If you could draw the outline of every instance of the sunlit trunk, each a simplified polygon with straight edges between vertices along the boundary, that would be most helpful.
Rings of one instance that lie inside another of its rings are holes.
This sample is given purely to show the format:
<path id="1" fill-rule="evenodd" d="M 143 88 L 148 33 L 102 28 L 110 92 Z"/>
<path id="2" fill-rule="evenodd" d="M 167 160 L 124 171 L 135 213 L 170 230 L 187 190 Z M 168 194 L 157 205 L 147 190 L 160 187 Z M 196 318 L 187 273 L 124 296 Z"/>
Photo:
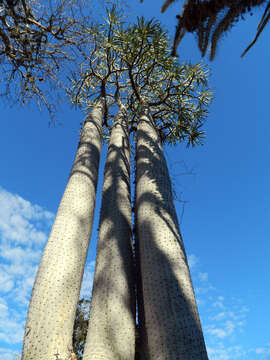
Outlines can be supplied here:
<path id="1" fill-rule="evenodd" d="M 77 152 L 68 182 L 60 204 L 50 236 L 46 245 L 40 265 L 36 276 L 29 308 L 24 338 L 22 360 L 52 360 L 56 359 L 67 360 L 71 354 L 72 348 L 72 338 L 75 315 L 92 227 L 97 185 L 99 161 L 101 148 L 101 134 L 102 118 L 104 110 L 104 101 L 102 97 L 95 105 L 92 112 L 85 121 L 81 134 Z M 58 145 L 61 146 L 61 138 Z"/>
<path id="2" fill-rule="evenodd" d="M 130 171 L 130 153 L 128 129 L 124 109 L 121 107 L 112 129 L 111 134 L 104 174 L 104 182 L 102 196 L 102 201 L 95 273 L 91 304 L 89 325 L 83 360 L 134 360 L 135 346 L 135 297 L 131 227 Z"/>
<path id="3" fill-rule="evenodd" d="M 147 360 L 208 360 L 188 265 L 184 247 L 180 232 L 172 195 L 171 184 L 168 171 L 159 136 L 155 129 L 149 109 L 145 108 L 139 120 L 137 132 L 136 175 L 136 239 L 139 249 L 139 257 L 142 287 L 143 305 L 145 321 Z"/>

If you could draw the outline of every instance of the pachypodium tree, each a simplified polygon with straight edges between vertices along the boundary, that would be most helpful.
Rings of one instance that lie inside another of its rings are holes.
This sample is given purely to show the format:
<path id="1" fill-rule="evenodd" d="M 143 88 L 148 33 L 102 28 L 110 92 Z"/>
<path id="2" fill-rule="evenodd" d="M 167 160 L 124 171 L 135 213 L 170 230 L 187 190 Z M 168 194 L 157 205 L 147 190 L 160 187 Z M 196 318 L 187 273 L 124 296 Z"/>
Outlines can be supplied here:
<path id="1" fill-rule="evenodd" d="M 78 102 L 86 101 L 88 105 L 94 96 L 93 90 L 98 84 L 102 87 L 106 101 L 106 108 L 104 120 L 104 135 L 110 138 L 106 163 L 104 173 L 104 182 L 103 186 L 96 263 L 88 332 L 83 359 L 133 359 L 135 352 L 135 328 L 136 304 L 132 239 L 132 227 L 130 181 L 130 150 L 128 121 L 125 107 L 121 103 L 120 98 L 119 79 L 123 74 L 124 68 L 121 63 L 115 44 L 115 26 L 120 20 L 113 8 L 108 14 L 108 21 L 106 25 L 99 27 L 94 49 L 90 53 L 88 66 L 85 71 L 77 81 L 74 87 L 73 99 Z M 110 126 L 110 118 L 108 112 L 108 107 L 114 101 L 119 108 L 118 115 L 113 118 L 112 126 Z"/>
<path id="2" fill-rule="evenodd" d="M 74 320 L 89 243 L 92 227 L 95 203 L 101 145 L 101 131 L 104 108 L 104 98 L 100 97 L 95 103 L 92 111 L 87 117 L 81 132 L 79 144 L 73 166 L 47 243 L 39 267 L 36 277 L 29 306 L 24 338 L 22 360 L 29 360 L 68 359 L 72 353 L 72 340 Z"/>
<path id="3" fill-rule="evenodd" d="M 170 180 L 165 158 L 163 154 L 160 135 L 156 130 L 154 121 L 149 108 L 146 106 L 140 117 L 137 132 L 136 171 L 136 239 L 139 248 L 138 263 L 140 270 L 144 318 L 145 348 L 146 358 L 153 359 L 180 359 L 187 360 L 192 358 L 204 360 L 208 359 L 205 346 L 195 298 L 191 280 L 185 251 L 174 206 Z"/>
<path id="4" fill-rule="evenodd" d="M 84 360 L 113 359 L 121 359 L 125 360 L 134 359 L 135 347 L 135 291 L 132 246 L 132 228 L 130 182 L 130 151 L 128 125 L 124 107 L 121 105 L 115 120 L 111 132 L 107 158 L 104 173 L 104 183 L 103 188 L 96 262 L 91 309 L 88 332 L 84 354 Z"/>
<path id="5" fill-rule="evenodd" d="M 103 119 L 106 119 L 107 107 L 105 89 L 105 83 L 110 73 L 104 72 L 98 63 L 94 73 L 99 74 L 92 104 L 92 110 L 87 116 L 82 129 L 75 159 L 64 194 L 60 203 L 53 227 L 44 251 L 35 281 L 30 302 L 24 337 L 22 360 L 38 360 L 59 359 L 68 360 L 73 353 L 72 344 L 73 327 L 84 267 L 92 229 L 101 145 L 103 135 L 102 131 Z M 91 28 L 88 32 L 97 37 L 99 32 L 94 33 Z"/>
<path id="6" fill-rule="evenodd" d="M 108 75 L 103 83 L 105 98 L 115 100 L 125 106 L 129 121 L 128 128 L 136 145 L 136 200 L 135 205 L 136 281 L 139 323 L 141 359 L 208 359 L 186 256 L 173 202 L 170 179 L 161 143 L 167 142 L 173 144 L 186 140 L 188 145 L 194 145 L 201 142 L 203 134 L 201 127 L 207 114 L 207 108 L 211 99 L 211 94 L 207 88 L 207 72 L 202 64 L 192 65 L 180 65 L 174 58 L 170 57 L 170 45 L 167 35 L 157 22 L 138 19 L 136 26 L 125 26 L 114 14 L 109 17 L 105 30 L 100 29 L 99 34 L 106 31 L 106 41 L 98 42 L 95 49 L 95 56 L 91 53 L 86 67 L 75 81 L 76 92 L 74 99 L 81 103 L 91 102 L 92 92 L 100 78 L 104 79 L 104 72 Z M 90 311 L 89 332 L 87 338 L 85 359 L 127 359 L 128 352 L 118 350 L 122 339 L 118 339 L 116 334 L 121 326 L 121 315 L 118 320 L 114 314 L 123 297 L 122 287 L 119 288 L 119 297 L 116 308 L 108 299 L 117 287 L 116 279 L 120 278 L 124 268 L 118 265 L 130 263 L 128 251 L 117 251 L 119 258 L 114 256 L 114 250 L 129 242 L 129 238 L 120 233 L 122 212 L 115 219 L 112 214 L 119 209 L 117 196 L 118 187 L 111 187 L 110 199 L 114 199 L 113 204 L 104 198 L 102 208 L 106 207 L 106 216 L 102 214 L 97 256 L 97 261 L 93 292 L 93 298 L 99 299 Z M 118 166 L 115 152 L 114 164 L 105 170 L 104 184 L 112 184 L 113 168 Z M 110 148 L 114 142 L 114 127 L 112 127 L 108 159 L 112 152 Z M 95 63 L 102 67 L 102 77 L 95 67 Z M 119 174 L 114 181 L 121 189 Z M 111 267 L 115 269 L 113 278 L 108 272 Z M 102 312 L 102 304 L 111 304 Z M 122 140 L 122 152 L 126 141 Z M 132 270 L 127 278 L 132 278 Z M 103 218 L 108 219 L 103 225 Z M 122 182 L 126 189 L 126 182 Z M 127 317 L 124 322 L 128 323 Z"/>
<path id="7" fill-rule="evenodd" d="M 169 56 L 170 48 L 167 37 L 158 24 L 153 22 L 144 23 L 142 18 L 133 29 L 127 29 L 128 40 L 123 48 L 123 53 L 129 54 L 125 61 L 128 68 L 131 87 L 129 106 L 137 115 L 136 148 L 136 169 L 135 230 L 137 254 L 138 279 L 140 292 L 138 302 L 142 316 L 141 330 L 143 334 L 142 339 L 142 357 L 153 359 L 207 359 L 207 355 L 185 251 L 174 206 L 169 175 L 161 143 L 167 141 L 173 144 L 186 140 L 188 145 L 200 142 L 203 134 L 201 127 L 207 113 L 207 106 L 210 100 L 210 94 L 206 89 L 206 75 L 202 65 L 182 66 Z M 143 59 L 143 65 L 139 62 Z"/>

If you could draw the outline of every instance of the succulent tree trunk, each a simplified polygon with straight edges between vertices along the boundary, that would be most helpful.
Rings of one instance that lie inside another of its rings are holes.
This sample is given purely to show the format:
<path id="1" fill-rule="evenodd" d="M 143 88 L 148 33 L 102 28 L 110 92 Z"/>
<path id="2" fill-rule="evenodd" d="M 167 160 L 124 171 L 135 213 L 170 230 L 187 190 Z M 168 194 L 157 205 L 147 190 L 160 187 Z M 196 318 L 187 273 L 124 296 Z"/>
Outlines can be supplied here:
<path id="1" fill-rule="evenodd" d="M 159 136 L 155 129 L 149 108 L 145 107 L 138 124 L 137 133 L 136 176 L 136 238 L 138 242 L 144 313 L 148 360 L 204 360 L 208 359 L 188 265 L 184 247 L 180 232 L 172 195 L 171 184 L 168 171 Z"/>
<path id="2" fill-rule="evenodd" d="M 95 105 L 92 112 L 85 121 L 81 134 L 77 152 L 70 176 L 58 210 L 36 277 L 29 307 L 24 338 L 22 360 L 68 360 L 72 354 L 72 338 L 75 315 L 92 227 L 97 185 L 99 161 L 101 148 L 101 134 L 102 118 L 104 110 L 104 99 L 100 98 Z"/>
<path id="3" fill-rule="evenodd" d="M 97 248 L 97 256 L 90 312 L 89 326 L 83 358 L 85 360 L 129 360 L 134 359 L 135 347 L 135 293 L 133 263 L 131 221 L 130 168 L 130 158 L 129 137 L 124 108 L 121 107 L 112 129 L 105 168 L 100 219 L 99 236 Z"/>

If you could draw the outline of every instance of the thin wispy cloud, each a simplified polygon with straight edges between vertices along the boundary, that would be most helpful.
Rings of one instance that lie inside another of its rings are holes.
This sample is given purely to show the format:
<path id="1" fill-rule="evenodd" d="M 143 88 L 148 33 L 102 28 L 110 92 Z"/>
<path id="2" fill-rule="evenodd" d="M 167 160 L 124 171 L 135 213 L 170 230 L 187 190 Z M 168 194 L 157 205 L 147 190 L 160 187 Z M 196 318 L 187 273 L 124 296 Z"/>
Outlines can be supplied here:
<path id="1" fill-rule="evenodd" d="M 198 258 L 193 254 L 191 254 L 187 256 L 188 264 L 190 269 L 194 269 L 194 268 L 198 262 Z"/>
<path id="2" fill-rule="evenodd" d="M 198 275 L 200 280 L 203 281 L 207 281 L 208 279 L 208 273 L 204 272 L 200 272 Z"/>
<path id="3" fill-rule="evenodd" d="M 239 340 L 241 334 L 245 333 L 249 314 L 249 309 L 244 300 L 226 296 L 220 293 L 217 287 L 212 284 L 209 274 L 202 269 L 199 258 L 194 255 L 188 255 L 188 259 L 190 268 L 200 315 L 209 358 L 209 360 L 242 360 L 246 359 L 259 360 L 266 360 L 270 359 L 270 343 L 262 347 L 252 348 L 245 348 Z"/>
<path id="4" fill-rule="evenodd" d="M 214 360 L 235 360 L 239 359 L 241 360 L 245 359 L 245 357 L 247 353 L 241 346 L 227 346 L 225 347 L 222 343 L 218 343 L 215 347 L 207 347 L 208 355 L 209 355 L 209 359 Z"/>
<path id="5" fill-rule="evenodd" d="M 266 358 L 268 359 L 270 358 L 270 344 L 268 344 L 268 347 L 259 347 L 255 349 L 254 350 L 255 353 L 261 355 L 269 355 L 269 357 Z"/>
<path id="6" fill-rule="evenodd" d="M 16 351 L 7 349 L 5 348 L 0 347 L 0 356 L 1 360 L 15 360 L 20 359 L 19 355 Z"/>

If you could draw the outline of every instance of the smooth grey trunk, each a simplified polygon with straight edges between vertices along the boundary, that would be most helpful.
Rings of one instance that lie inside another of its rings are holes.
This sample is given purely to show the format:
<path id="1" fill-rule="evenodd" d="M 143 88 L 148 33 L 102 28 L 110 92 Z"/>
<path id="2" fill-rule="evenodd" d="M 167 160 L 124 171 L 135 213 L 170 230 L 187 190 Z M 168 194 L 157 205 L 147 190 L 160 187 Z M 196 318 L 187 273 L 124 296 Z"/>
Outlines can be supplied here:
<path id="1" fill-rule="evenodd" d="M 94 281 L 91 303 L 89 324 L 83 359 L 88 360 L 134 360 L 135 346 L 135 290 L 133 265 L 131 214 L 130 175 L 130 156 L 129 137 L 124 108 L 121 107 L 112 129 L 105 168 L 100 219 L 99 233 Z"/>
<path id="2" fill-rule="evenodd" d="M 77 152 L 70 176 L 57 213 L 36 277 L 29 306 L 24 338 L 22 360 L 69 360 L 72 353 L 72 336 L 76 310 L 87 253 L 92 229 L 101 146 L 101 134 L 102 118 L 104 110 L 104 99 L 100 98 L 95 105 L 92 112 L 85 121 L 81 134 Z"/>
<path id="3" fill-rule="evenodd" d="M 149 109 L 146 106 L 138 122 L 137 135 L 136 172 L 136 238 L 138 242 L 143 301 L 143 308 L 145 320 L 145 329 L 147 336 L 145 346 L 148 360 L 207 360 L 208 358 L 198 312 L 185 251 L 179 228 L 176 211 L 174 205 L 169 175 L 159 136 L 154 126 L 152 117 Z"/>

